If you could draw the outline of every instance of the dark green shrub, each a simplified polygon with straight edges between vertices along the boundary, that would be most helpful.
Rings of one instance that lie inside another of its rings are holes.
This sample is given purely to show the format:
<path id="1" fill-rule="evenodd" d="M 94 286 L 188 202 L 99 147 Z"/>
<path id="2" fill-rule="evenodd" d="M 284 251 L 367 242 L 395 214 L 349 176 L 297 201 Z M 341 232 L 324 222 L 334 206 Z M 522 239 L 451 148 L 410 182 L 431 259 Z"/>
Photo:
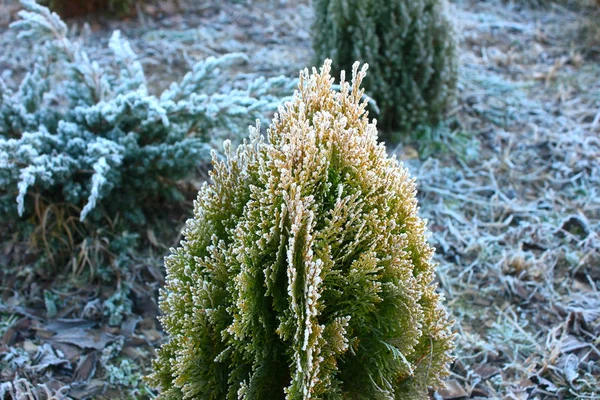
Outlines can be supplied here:
<path id="1" fill-rule="evenodd" d="M 457 75 L 457 52 L 453 28 L 446 13 L 444 0 L 314 0 L 315 20 L 313 26 L 313 44 L 316 60 L 331 58 L 334 73 L 350 67 L 355 60 L 368 63 L 371 73 L 365 82 L 366 93 L 376 101 L 380 111 L 378 117 L 378 126 L 388 133 L 393 132 L 407 133 L 419 125 L 434 125 L 440 122 L 455 94 Z"/>
<path id="2" fill-rule="evenodd" d="M 161 296 L 162 324 L 171 338 L 160 350 L 149 381 L 162 389 L 161 399 L 428 399 L 427 388 L 438 385 L 445 374 L 452 342 L 447 316 L 435 291 L 432 249 L 426 242 L 426 223 L 418 217 L 414 181 L 396 159 L 387 157 L 384 145 L 377 143 L 377 129 L 366 117 L 360 84 L 366 72 L 354 65 L 352 86 L 341 77 L 340 92 L 333 91 L 329 60 L 319 73 L 302 72 L 296 97 L 275 118 L 265 143 L 258 128 L 251 130 L 250 140 L 231 155 L 229 143 L 225 145 L 227 160 L 214 159 L 212 181 L 200 190 L 193 214 L 184 232 L 185 240 L 167 259 L 167 286 Z"/>

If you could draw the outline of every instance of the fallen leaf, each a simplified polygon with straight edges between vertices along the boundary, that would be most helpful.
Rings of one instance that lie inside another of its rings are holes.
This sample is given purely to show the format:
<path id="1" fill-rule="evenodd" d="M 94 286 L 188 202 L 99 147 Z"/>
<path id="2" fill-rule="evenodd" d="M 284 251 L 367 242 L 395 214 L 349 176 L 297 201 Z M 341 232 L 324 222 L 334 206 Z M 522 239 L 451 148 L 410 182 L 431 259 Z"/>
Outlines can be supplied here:
<path id="1" fill-rule="evenodd" d="M 574 384 L 575 380 L 580 376 L 577 371 L 579 364 L 579 358 L 572 354 L 567 357 L 563 370 L 564 375 L 568 382 L 571 386 L 575 386 Z"/>
<path id="2" fill-rule="evenodd" d="M 77 346 L 70 344 L 66 343 L 54 342 L 53 347 L 57 350 L 61 351 L 64 355 L 71 363 L 75 363 L 75 362 L 81 355 L 81 349 Z"/>
<path id="3" fill-rule="evenodd" d="M 85 304 L 82 314 L 83 318 L 87 320 L 101 320 L 103 315 L 102 308 L 102 303 L 99 298 Z"/>
<path id="4" fill-rule="evenodd" d="M 154 342 L 162 338 L 162 334 L 155 329 L 153 327 L 152 329 L 146 330 L 142 330 L 141 332 L 146 338 L 149 342 Z"/>
<path id="5" fill-rule="evenodd" d="M 142 318 L 138 316 L 129 316 L 121 325 L 121 334 L 126 337 L 130 337 L 134 335 L 135 329 L 138 323 Z"/>
<path id="6" fill-rule="evenodd" d="M 484 380 L 486 380 L 499 373 L 500 373 L 500 369 L 494 366 L 486 364 L 481 364 L 473 368 L 474 372 L 478 375 Z"/>
<path id="7" fill-rule="evenodd" d="M 586 343 L 579 341 L 576 337 L 572 335 L 569 335 L 563 339 L 561 343 L 561 352 L 564 353 L 568 353 L 584 348 L 589 347 L 590 345 Z"/>
<path id="8" fill-rule="evenodd" d="M 94 398 L 98 395 L 104 393 L 107 387 L 106 383 L 96 379 L 92 379 L 88 384 L 83 383 L 77 384 L 72 385 L 71 389 L 69 393 L 69 397 L 78 400 L 90 398 Z"/>
<path id="9" fill-rule="evenodd" d="M 123 347 L 122 354 L 133 360 L 146 359 L 148 358 L 148 352 L 143 350 L 139 347 L 136 347 L 128 346 L 124 348 Z"/>
<path id="10" fill-rule="evenodd" d="M 11 346 L 15 343 L 18 333 L 16 330 L 11 327 L 11 328 L 7 329 L 0 339 L 2 343 Z"/>
<path id="11" fill-rule="evenodd" d="M 95 374 L 98 357 L 97 356 L 97 352 L 94 351 L 81 357 L 75 370 L 73 378 L 73 382 L 81 382 L 88 383 Z"/>
<path id="12" fill-rule="evenodd" d="M 85 329 L 93 327 L 97 323 L 83 319 L 56 319 L 42 326 L 41 329 L 57 333 L 67 329 L 74 328 L 83 328 Z"/>
<path id="13" fill-rule="evenodd" d="M 445 387 L 437 392 L 442 396 L 442 398 L 445 400 L 463 399 L 468 397 L 467 393 L 459 382 L 455 380 L 451 380 L 446 382 L 445 383 Z"/>
<path id="14" fill-rule="evenodd" d="M 490 396 L 489 392 L 484 389 L 485 388 L 480 387 L 476 387 L 472 389 L 471 393 L 471 397 L 478 397 L 489 398 Z"/>
<path id="15" fill-rule="evenodd" d="M 30 353 L 33 353 L 37 351 L 39 347 L 40 346 L 35 345 L 31 340 L 25 340 L 22 346 L 24 350 Z"/>
<path id="16" fill-rule="evenodd" d="M 58 333 L 50 338 L 49 340 L 57 342 L 72 344 L 83 349 L 93 349 L 101 351 L 110 343 L 115 341 L 119 337 L 96 329 L 92 330 L 87 330 L 80 328 L 71 328 Z"/>
<path id="17" fill-rule="evenodd" d="M 39 347 L 33 361 L 33 363 L 30 369 L 37 372 L 42 371 L 50 367 L 59 367 L 61 366 L 70 367 L 69 361 L 61 354 L 55 351 L 50 344 L 46 343 Z"/>
<path id="18" fill-rule="evenodd" d="M 153 229 L 149 228 L 147 230 L 147 237 L 150 243 L 157 248 L 159 248 L 163 247 L 158 241 L 155 234 Z"/>

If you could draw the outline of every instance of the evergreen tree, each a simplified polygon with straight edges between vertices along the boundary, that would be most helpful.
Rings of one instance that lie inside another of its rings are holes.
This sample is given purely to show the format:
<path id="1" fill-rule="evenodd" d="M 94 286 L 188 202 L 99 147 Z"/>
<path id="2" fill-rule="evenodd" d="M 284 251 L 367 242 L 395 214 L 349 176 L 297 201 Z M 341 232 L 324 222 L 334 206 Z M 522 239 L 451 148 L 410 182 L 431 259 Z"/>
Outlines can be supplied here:
<path id="1" fill-rule="evenodd" d="M 432 249 L 426 242 L 426 223 L 419 218 L 414 181 L 396 159 L 387 157 L 384 145 L 377 143 L 377 127 L 368 121 L 360 87 L 366 69 L 354 64 L 352 86 L 341 75 L 340 92 L 333 91 L 329 60 L 319 72 L 303 70 L 294 100 L 281 109 L 268 131 L 268 142 L 260 136 L 259 126 L 251 130 L 250 140 L 231 154 L 229 142 L 225 144 L 226 161 L 215 158 L 211 182 L 204 185 L 198 194 L 193 218 L 188 221 L 182 244 L 166 259 L 167 285 L 161 295 L 162 323 L 170 339 L 160 350 L 149 381 L 162 389 L 161 399 L 427 399 L 428 386 L 438 386 L 446 373 L 452 341 L 447 316 L 435 291 Z"/>
<path id="2" fill-rule="evenodd" d="M 378 124 L 386 133 L 399 132 L 405 134 L 420 125 L 434 125 L 440 122 L 455 94 L 457 75 L 457 52 L 454 32 L 445 8 L 445 0 L 314 0 L 315 20 L 313 24 L 313 44 L 316 60 L 331 58 L 333 71 L 338 74 L 340 70 L 349 69 L 355 60 L 368 63 L 372 74 L 365 80 L 366 93 L 375 100 L 379 109 Z"/>

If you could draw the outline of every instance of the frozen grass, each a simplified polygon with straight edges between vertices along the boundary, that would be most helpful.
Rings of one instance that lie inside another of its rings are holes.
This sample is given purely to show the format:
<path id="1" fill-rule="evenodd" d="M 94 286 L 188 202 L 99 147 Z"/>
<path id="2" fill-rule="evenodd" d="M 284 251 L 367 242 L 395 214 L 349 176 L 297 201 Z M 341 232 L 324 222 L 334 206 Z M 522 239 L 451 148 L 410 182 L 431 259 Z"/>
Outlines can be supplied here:
<path id="1" fill-rule="evenodd" d="M 459 116 L 463 129 L 474 133 L 472 147 L 479 149 L 478 158 L 467 160 L 462 157 L 431 157 L 421 163 L 412 163 L 420 187 L 422 212 L 429 219 L 435 245 L 440 285 L 456 321 L 458 345 L 453 377 L 470 392 L 495 398 L 600 398 L 600 236 L 600 139 L 600 64 L 590 55 L 586 58 L 570 40 L 580 34 L 575 25 L 565 25 L 575 14 L 563 14 L 560 10 L 513 13 L 500 3 L 463 2 L 457 5 L 463 30 L 462 53 L 463 58 L 462 87 Z"/>
<path id="2" fill-rule="evenodd" d="M 36 400 L 62 400 L 67 398 L 66 394 L 66 390 L 54 390 L 43 384 L 34 385 L 26 379 L 22 378 L 13 381 L 0 383 L 0 399 Z"/>

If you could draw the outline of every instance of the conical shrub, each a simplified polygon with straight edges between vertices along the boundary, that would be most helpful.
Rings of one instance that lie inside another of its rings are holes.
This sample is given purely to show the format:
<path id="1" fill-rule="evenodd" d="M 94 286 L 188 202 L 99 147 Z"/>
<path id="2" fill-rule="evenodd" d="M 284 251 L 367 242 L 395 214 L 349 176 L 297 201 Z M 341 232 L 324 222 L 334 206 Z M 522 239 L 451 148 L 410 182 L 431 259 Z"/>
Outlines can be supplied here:
<path id="1" fill-rule="evenodd" d="M 170 339 L 160 350 L 149 381 L 162 389 L 162 399 L 426 399 L 428 386 L 437 386 L 445 375 L 452 341 L 446 314 L 435 291 L 432 249 L 426 242 L 426 223 L 418 217 L 414 180 L 394 158 L 387 158 L 385 147 L 377 142 L 377 127 L 368 120 L 360 86 L 366 70 L 354 64 L 352 86 L 341 75 L 340 92 L 333 91 L 329 60 L 319 72 L 303 70 L 294 100 L 279 110 L 269 130 L 266 142 L 253 127 L 250 137 L 233 155 L 225 145 L 226 160 L 213 160 L 212 183 L 203 185 L 195 204 L 194 217 L 188 221 L 184 241 L 167 259 L 167 286 L 161 296 L 162 323 Z"/>
<path id="2" fill-rule="evenodd" d="M 379 108 L 378 123 L 389 139 L 396 139 L 411 132 L 418 126 L 434 126 L 440 122 L 455 96 L 457 76 L 457 50 L 454 30 L 446 10 L 446 0 L 313 0 L 315 18 L 312 29 L 313 45 L 317 61 L 331 57 L 334 75 L 350 68 L 355 59 L 368 63 L 371 72 L 365 81 L 366 93 L 375 100 Z"/>

